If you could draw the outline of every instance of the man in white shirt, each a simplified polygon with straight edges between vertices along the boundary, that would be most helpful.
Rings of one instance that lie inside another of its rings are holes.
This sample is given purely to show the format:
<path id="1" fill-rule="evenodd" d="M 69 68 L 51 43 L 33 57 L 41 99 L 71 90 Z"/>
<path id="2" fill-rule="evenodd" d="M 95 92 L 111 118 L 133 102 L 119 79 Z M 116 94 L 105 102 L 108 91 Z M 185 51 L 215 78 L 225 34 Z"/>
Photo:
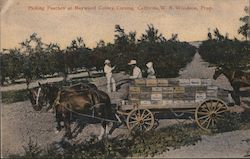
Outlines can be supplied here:
<path id="1" fill-rule="evenodd" d="M 104 65 L 105 63 L 104 70 L 105 75 L 106 73 L 107 83 L 107 91 L 110 92 L 111 92 L 111 82 L 112 84 L 112 89 L 114 93 L 116 90 L 116 84 L 114 79 L 112 75 L 112 72 L 115 68 L 115 66 L 113 67 L 112 68 L 109 60 L 105 60 Z"/>
<path id="2" fill-rule="evenodd" d="M 131 65 L 133 69 L 133 73 L 132 76 L 128 77 L 131 79 L 137 79 L 142 78 L 142 72 L 140 68 L 135 65 L 137 64 L 136 60 L 132 60 L 127 64 L 130 65 Z"/>

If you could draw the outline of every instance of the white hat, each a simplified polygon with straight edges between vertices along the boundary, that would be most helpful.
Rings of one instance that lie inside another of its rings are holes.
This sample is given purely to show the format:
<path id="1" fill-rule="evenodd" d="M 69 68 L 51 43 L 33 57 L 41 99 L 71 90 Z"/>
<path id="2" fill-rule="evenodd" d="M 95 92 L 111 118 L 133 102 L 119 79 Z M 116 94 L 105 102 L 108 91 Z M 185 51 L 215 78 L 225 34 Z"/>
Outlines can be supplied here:
<path id="1" fill-rule="evenodd" d="M 149 68 L 151 68 L 153 65 L 153 63 L 151 62 L 149 62 L 145 65 Z"/>
<path id="2" fill-rule="evenodd" d="M 105 64 L 111 63 L 110 62 L 110 60 L 106 59 L 104 63 Z"/>
<path id="3" fill-rule="evenodd" d="M 137 63 L 136 60 L 131 60 L 128 64 L 128 65 L 132 65 Z"/>

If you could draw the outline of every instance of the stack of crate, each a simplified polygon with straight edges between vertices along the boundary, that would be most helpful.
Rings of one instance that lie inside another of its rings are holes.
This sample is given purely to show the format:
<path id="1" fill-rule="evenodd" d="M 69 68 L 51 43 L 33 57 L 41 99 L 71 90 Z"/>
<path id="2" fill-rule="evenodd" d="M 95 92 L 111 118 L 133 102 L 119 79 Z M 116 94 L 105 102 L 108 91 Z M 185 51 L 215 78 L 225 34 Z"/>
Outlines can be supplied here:
<path id="1" fill-rule="evenodd" d="M 181 79 L 172 78 L 168 79 L 136 79 L 132 85 L 129 90 L 129 98 L 132 104 L 145 105 L 162 105 L 174 103 L 200 102 L 207 98 L 213 98 L 217 97 L 218 92 L 218 88 L 212 85 L 211 79 Z"/>

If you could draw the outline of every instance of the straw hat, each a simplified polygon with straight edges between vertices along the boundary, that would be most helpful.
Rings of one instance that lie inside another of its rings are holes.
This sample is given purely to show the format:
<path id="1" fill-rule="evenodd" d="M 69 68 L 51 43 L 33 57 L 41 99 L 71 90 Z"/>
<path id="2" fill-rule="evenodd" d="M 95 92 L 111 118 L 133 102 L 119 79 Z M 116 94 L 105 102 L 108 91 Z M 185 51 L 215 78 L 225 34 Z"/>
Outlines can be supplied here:
<path id="1" fill-rule="evenodd" d="M 110 62 L 110 60 L 106 59 L 104 63 L 105 64 L 111 63 Z"/>
<path id="2" fill-rule="evenodd" d="M 137 63 L 136 60 L 131 60 L 128 64 L 128 65 L 132 65 Z"/>
<path id="3" fill-rule="evenodd" d="M 149 68 L 151 68 L 153 65 L 153 63 L 151 62 L 149 62 L 145 65 Z"/>

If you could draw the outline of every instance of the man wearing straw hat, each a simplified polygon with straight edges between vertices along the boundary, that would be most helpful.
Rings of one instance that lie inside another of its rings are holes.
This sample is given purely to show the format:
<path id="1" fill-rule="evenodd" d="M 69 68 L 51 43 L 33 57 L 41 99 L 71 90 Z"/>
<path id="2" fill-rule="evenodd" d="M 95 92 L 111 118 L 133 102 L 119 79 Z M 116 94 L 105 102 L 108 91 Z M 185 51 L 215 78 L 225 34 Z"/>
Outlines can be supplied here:
<path id="1" fill-rule="evenodd" d="M 135 79 L 142 78 L 142 74 L 141 69 L 137 66 L 135 65 L 137 64 L 136 60 L 132 60 L 127 64 L 132 66 L 133 72 L 132 76 L 128 77 L 131 79 Z"/>
<path id="2" fill-rule="evenodd" d="M 114 93 L 116 90 L 116 84 L 114 78 L 112 76 L 112 71 L 116 68 L 114 67 L 116 66 L 112 67 L 111 66 L 110 60 L 107 59 L 106 61 L 105 59 L 104 66 L 105 64 L 104 69 L 104 73 L 106 74 L 107 82 L 107 91 L 110 92 L 111 92 L 111 82 L 112 84 L 112 89 Z"/>

